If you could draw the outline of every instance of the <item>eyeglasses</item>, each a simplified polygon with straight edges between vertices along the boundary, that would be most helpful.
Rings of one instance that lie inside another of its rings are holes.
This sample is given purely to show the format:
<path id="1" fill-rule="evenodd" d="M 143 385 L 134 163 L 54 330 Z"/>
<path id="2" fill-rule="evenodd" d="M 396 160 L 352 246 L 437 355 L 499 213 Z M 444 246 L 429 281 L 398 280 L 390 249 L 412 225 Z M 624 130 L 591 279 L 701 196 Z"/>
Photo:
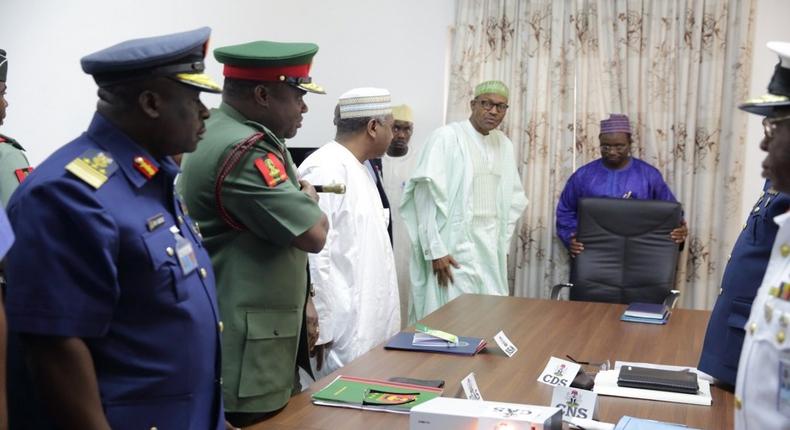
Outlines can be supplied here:
<path id="1" fill-rule="evenodd" d="M 763 119 L 762 124 L 763 124 L 765 137 L 769 139 L 773 138 L 773 133 L 777 126 L 777 124 L 786 120 L 790 119 L 790 115 L 782 117 L 776 118 L 769 118 L 767 117 Z"/>
<path id="2" fill-rule="evenodd" d="M 475 102 L 479 103 L 482 108 L 487 111 L 491 111 L 495 106 L 499 112 L 506 112 L 509 107 L 509 105 L 505 103 L 494 103 L 488 100 L 484 99 L 479 99 Z"/>

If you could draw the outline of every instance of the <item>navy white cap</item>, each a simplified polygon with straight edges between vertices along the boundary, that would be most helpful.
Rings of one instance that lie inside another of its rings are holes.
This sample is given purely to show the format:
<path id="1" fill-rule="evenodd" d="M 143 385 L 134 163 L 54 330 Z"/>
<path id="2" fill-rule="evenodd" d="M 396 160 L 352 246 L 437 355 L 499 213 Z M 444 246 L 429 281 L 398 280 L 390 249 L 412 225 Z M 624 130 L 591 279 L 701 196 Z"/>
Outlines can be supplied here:
<path id="1" fill-rule="evenodd" d="M 768 48 L 779 56 L 779 62 L 776 66 L 771 81 L 768 86 L 768 93 L 757 98 L 748 100 L 740 105 L 739 108 L 745 111 L 759 115 L 766 116 L 774 116 L 776 108 L 790 108 L 790 42 L 785 42 L 773 41 L 767 44 Z"/>

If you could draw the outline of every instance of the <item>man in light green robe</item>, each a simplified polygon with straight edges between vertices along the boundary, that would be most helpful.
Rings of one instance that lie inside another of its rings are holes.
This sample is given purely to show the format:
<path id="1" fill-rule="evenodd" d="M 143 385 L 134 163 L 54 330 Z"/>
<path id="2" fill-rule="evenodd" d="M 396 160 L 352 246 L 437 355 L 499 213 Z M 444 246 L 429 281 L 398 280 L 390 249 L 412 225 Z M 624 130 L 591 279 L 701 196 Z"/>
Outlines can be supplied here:
<path id="1" fill-rule="evenodd" d="M 400 209 L 409 233 L 413 250 L 410 265 L 411 291 L 409 322 L 413 323 L 460 295 L 467 293 L 478 294 L 507 295 L 506 254 L 516 223 L 528 204 L 516 166 L 512 142 L 500 131 L 496 130 L 507 112 L 508 87 L 498 81 L 486 81 L 476 87 L 474 99 L 470 103 L 472 113 L 469 120 L 446 125 L 433 132 L 421 150 L 415 170 L 405 187 Z"/>

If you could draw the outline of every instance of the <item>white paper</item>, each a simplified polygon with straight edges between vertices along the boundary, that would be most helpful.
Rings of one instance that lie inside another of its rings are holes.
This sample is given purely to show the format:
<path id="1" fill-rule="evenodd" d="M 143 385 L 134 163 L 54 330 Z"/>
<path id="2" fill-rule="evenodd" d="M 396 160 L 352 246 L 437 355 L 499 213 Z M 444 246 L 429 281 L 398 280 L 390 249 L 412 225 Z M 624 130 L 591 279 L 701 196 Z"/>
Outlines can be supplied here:
<path id="1" fill-rule="evenodd" d="M 461 381 L 461 385 L 465 394 L 467 399 L 472 400 L 483 400 L 475 378 L 474 371 L 468 375 Z"/>
<path id="2" fill-rule="evenodd" d="M 596 407 L 597 395 L 595 392 L 569 387 L 557 386 L 554 388 L 550 406 L 562 409 L 564 420 L 567 418 L 574 418 L 591 419 L 595 418 L 596 412 Z"/>
<path id="3" fill-rule="evenodd" d="M 569 387 L 571 383 L 582 367 L 578 364 L 552 356 L 541 374 L 537 379 L 537 381 L 551 386 L 560 386 Z"/>
<path id="4" fill-rule="evenodd" d="M 497 344 L 503 352 L 504 351 L 510 358 L 517 353 L 518 349 L 509 339 L 502 330 L 495 335 L 494 339 Z"/>

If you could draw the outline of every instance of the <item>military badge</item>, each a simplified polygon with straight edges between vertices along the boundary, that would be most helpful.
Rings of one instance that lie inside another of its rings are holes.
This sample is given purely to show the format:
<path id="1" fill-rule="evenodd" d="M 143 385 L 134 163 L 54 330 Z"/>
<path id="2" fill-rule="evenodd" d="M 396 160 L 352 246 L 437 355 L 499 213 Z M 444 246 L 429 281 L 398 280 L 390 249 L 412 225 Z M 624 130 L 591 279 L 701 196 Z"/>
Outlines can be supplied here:
<path id="1" fill-rule="evenodd" d="M 97 189 L 102 186 L 113 173 L 117 170 L 118 166 L 110 156 L 99 150 L 95 149 L 89 149 L 77 158 L 73 160 L 65 166 L 65 169 L 90 185 Z"/>
<path id="2" fill-rule="evenodd" d="M 158 168 L 151 162 L 143 157 L 139 156 L 134 158 L 133 162 L 135 167 L 146 179 L 150 179 L 158 172 Z"/>
<path id="3" fill-rule="evenodd" d="M 25 167 L 27 168 L 15 169 L 14 173 L 19 183 L 20 183 L 35 169 L 32 167 Z"/>
<path id="4" fill-rule="evenodd" d="M 269 187 L 274 187 L 286 181 L 288 178 L 284 165 L 274 154 L 270 153 L 266 157 L 262 157 L 255 160 L 254 164 L 261 174 Z"/>

